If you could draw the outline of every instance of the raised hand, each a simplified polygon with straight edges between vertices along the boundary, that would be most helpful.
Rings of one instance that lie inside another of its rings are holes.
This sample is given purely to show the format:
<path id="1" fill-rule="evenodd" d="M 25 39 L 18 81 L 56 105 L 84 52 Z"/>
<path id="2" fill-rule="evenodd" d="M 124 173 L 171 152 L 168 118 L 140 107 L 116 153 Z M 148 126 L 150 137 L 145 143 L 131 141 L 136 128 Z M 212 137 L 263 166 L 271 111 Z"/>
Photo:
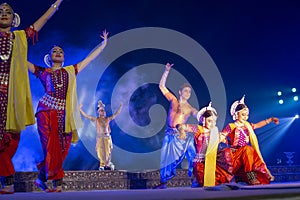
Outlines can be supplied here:
<path id="1" fill-rule="evenodd" d="M 103 39 L 102 45 L 103 44 L 105 47 L 107 43 L 107 39 L 109 32 L 108 33 L 105 29 L 102 33 L 103 34 L 99 36 Z"/>
<path id="2" fill-rule="evenodd" d="M 166 66 L 166 68 L 165 69 L 169 71 L 174 64 L 167 63 Z"/>
<path id="3" fill-rule="evenodd" d="M 77 64 L 78 72 L 80 72 L 92 61 L 102 52 L 105 47 L 107 43 L 107 38 L 109 33 L 105 30 L 104 30 L 100 36 L 103 40 L 101 43 L 101 45 L 97 45 L 99 46 L 91 52 L 85 59 Z"/>
<path id="4" fill-rule="evenodd" d="M 272 117 L 272 120 L 276 125 L 279 124 L 279 119 L 275 117 Z"/>

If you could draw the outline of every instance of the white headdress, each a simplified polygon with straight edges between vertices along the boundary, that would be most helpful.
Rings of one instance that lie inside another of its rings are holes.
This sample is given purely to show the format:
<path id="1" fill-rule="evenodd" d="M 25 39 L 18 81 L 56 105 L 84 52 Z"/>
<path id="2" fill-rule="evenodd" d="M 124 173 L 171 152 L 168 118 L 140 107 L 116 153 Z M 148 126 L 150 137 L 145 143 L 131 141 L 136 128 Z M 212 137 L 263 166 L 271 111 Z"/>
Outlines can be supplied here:
<path id="1" fill-rule="evenodd" d="M 105 108 L 105 104 L 103 104 L 102 100 L 100 100 L 98 101 L 97 110 L 99 110 L 101 108 L 105 109 L 103 108 Z"/>
<path id="2" fill-rule="evenodd" d="M 233 120 L 236 120 L 235 114 L 239 111 L 236 111 L 237 106 L 241 104 L 244 104 L 245 106 L 245 101 L 244 103 L 245 99 L 245 95 L 243 95 L 243 97 L 239 100 L 235 101 L 231 106 L 230 112 L 232 117 L 233 117 Z"/>
<path id="3" fill-rule="evenodd" d="M 209 110 L 213 111 L 216 115 L 217 114 L 216 110 L 212 106 L 211 107 L 212 103 L 211 101 L 207 107 L 204 107 L 201 109 L 200 110 L 197 114 L 197 118 L 198 122 L 204 123 L 203 122 L 203 115 L 205 112 L 205 111 Z"/>

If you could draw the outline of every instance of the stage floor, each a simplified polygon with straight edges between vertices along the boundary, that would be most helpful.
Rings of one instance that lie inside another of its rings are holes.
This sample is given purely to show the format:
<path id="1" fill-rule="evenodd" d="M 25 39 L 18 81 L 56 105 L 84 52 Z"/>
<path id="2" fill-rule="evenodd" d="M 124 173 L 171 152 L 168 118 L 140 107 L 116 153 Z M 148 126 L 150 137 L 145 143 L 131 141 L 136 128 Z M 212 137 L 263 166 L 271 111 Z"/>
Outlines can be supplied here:
<path id="1" fill-rule="evenodd" d="M 123 200 L 155 200 L 172 199 L 177 200 L 217 199 L 221 200 L 230 199 L 241 199 L 245 200 L 254 199 L 258 200 L 262 199 L 283 200 L 281 199 L 300 200 L 300 181 L 295 183 L 281 183 L 262 186 L 247 186 L 234 190 L 226 190 L 225 187 L 213 188 L 208 190 L 201 188 L 179 187 L 163 189 L 141 189 L 119 190 L 100 190 L 78 191 L 67 191 L 60 193 L 29 192 L 17 192 L 11 195 L 0 195 L 0 200 L 25 200 L 29 199 L 36 200 L 40 199 L 47 200 L 62 200 L 66 199 L 79 200 L 99 200 L 103 199 L 110 200 L 114 199 Z"/>

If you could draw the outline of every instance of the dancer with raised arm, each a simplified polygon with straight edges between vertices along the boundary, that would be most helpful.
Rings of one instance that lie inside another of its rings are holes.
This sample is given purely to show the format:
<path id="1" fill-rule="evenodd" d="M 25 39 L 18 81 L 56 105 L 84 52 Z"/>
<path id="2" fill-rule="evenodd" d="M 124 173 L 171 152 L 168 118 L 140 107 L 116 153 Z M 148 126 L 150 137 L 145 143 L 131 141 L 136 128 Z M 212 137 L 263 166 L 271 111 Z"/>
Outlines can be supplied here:
<path id="1" fill-rule="evenodd" d="M 74 143 L 78 141 L 77 129 L 81 127 L 81 123 L 80 114 L 77 108 L 76 79 L 77 74 L 82 71 L 85 67 L 99 55 L 106 46 L 108 33 L 104 30 L 101 36 L 103 40 L 101 44 L 96 48 L 85 58 L 80 62 L 76 64 L 64 67 L 64 50 L 59 46 L 55 45 L 45 57 L 44 61 L 49 68 L 40 67 L 28 62 L 29 70 L 39 78 L 44 87 L 45 93 L 39 101 L 36 113 L 37 125 L 44 156 L 44 160 L 38 164 L 38 178 L 34 184 L 46 192 L 61 192 L 64 173 L 62 166 L 70 147 L 72 141 Z M 52 180 L 53 184 L 53 190 L 49 189 L 46 184 L 46 180 Z"/>
<path id="2" fill-rule="evenodd" d="M 163 189 L 167 187 L 167 182 L 176 175 L 176 168 L 183 160 L 185 156 L 188 160 L 189 164 L 189 176 L 191 176 L 193 167 L 192 161 L 195 156 L 195 149 L 193 136 L 188 133 L 186 138 L 180 138 L 178 130 L 176 129 L 176 125 L 180 124 L 184 124 L 188 119 L 191 116 L 197 117 L 198 110 L 191 106 L 188 101 L 191 95 L 191 86 L 187 84 L 182 85 L 179 91 L 179 96 L 178 100 L 177 97 L 169 91 L 165 85 L 168 75 L 173 65 L 168 63 L 167 63 L 163 74 L 160 81 L 159 87 L 162 93 L 169 102 L 170 103 L 168 115 L 167 120 L 167 124 L 166 133 L 164 138 L 162 147 L 161 151 L 160 174 L 160 184 L 154 187 L 154 189 Z"/>
<path id="3" fill-rule="evenodd" d="M 101 100 L 99 100 L 98 103 L 97 109 L 98 113 L 98 117 L 94 117 L 87 114 L 82 110 L 82 104 L 79 105 L 79 110 L 84 117 L 92 121 L 93 122 L 95 122 L 97 134 L 96 141 L 96 149 L 97 155 L 100 161 L 99 171 L 100 170 L 114 170 L 115 168 L 114 164 L 111 161 L 112 152 L 113 146 L 111 135 L 111 133 L 110 122 L 116 118 L 120 113 L 122 108 L 122 102 L 121 102 L 119 107 L 115 113 L 111 116 L 106 116 L 105 106 Z"/>
<path id="4" fill-rule="evenodd" d="M 32 101 L 28 75 L 27 60 L 27 56 L 28 46 L 27 39 L 32 39 L 33 44 L 38 33 L 46 23 L 58 9 L 62 1 L 63 0 L 57 0 L 40 18 L 25 30 L 15 30 L 20 24 L 20 17 L 12 8 L 9 4 L 5 3 L 0 4 L 0 79 L 0 102 L 1 106 L 0 115 L 0 177 L 1 183 L 0 194 L 10 194 L 14 193 L 14 178 L 15 170 L 13 164 L 12 159 L 16 152 L 20 139 L 20 134 L 27 126 L 35 123 L 34 114 L 32 107 Z"/>

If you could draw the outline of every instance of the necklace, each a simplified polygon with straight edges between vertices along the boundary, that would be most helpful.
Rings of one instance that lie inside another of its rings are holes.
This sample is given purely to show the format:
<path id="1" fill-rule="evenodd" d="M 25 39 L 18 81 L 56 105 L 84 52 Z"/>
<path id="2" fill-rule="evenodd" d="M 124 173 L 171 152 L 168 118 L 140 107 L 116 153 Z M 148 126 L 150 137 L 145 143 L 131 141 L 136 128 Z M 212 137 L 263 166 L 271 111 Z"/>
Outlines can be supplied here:
<path id="1" fill-rule="evenodd" d="M 13 35 L 10 31 L 8 34 L 9 34 L 8 41 L 5 39 L 8 37 L 1 37 L 0 44 L 1 42 L 1 49 L 2 51 L 0 53 L 0 57 L 2 61 L 6 62 L 10 57 L 12 51 L 13 41 Z M 6 45 L 8 45 L 7 54 L 4 54 L 6 50 Z"/>
<path id="2" fill-rule="evenodd" d="M 56 71 L 52 72 L 54 73 L 55 82 L 57 87 L 60 88 L 63 86 L 63 78 L 62 69 L 58 69 L 60 72 L 60 82 L 61 82 L 59 85 L 57 76 Z"/>
<path id="3" fill-rule="evenodd" d="M 235 124 L 238 128 L 239 127 L 244 126 L 244 123 L 236 121 Z"/>
<path id="4" fill-rule="evenodd" d="M 0 73 L 0 83 L 3 84 L 7 85 L 8 84 L 9 74 L 5 73 Z"/>

